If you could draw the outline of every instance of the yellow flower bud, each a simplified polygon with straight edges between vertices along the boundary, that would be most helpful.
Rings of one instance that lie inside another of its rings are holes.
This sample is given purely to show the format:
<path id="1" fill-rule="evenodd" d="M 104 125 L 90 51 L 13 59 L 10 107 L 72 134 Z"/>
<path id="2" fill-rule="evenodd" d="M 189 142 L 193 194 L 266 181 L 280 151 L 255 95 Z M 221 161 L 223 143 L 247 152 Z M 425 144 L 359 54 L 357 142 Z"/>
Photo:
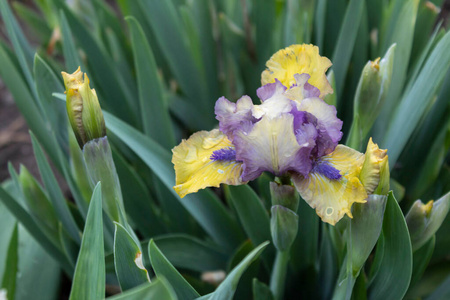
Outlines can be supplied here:
<path id="1" fill-rule="evenodd" d="M 63 77 L 66 90 L 66 106 L 69 120 L 78 142 L 81 148 L 89 141 L 106 136 L 106 130 L 105 123 L 99 102 L 95 90 L 89 88 L 89 77 L 84 73 L 84 80 L 80 67 L 72 74 L 62 72 Z"/>

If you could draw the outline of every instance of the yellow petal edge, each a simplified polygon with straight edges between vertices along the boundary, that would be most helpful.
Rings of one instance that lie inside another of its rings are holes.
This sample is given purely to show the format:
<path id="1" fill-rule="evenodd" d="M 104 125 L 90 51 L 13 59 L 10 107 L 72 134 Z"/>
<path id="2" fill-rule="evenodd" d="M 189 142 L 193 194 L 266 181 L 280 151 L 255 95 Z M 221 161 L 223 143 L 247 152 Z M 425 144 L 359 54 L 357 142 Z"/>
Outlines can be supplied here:
<path id="1" fill-rule="evenodd" d="M 208 187 L 219 187 L 221 183 L 232 185 L 238 185 L 242 184 L 240 177 L 242 170 L 242 164 L 235 161 L 213 161 L 210 158 L 214 151 L 224 148 L 234 147 L 227 137 L 220 130 L 216 129 L 211 131 L 200 131 L 194 134 L 188 139 L 183 141 L 177 146 L 172 149 L 173 154 L 172 161 L 174 165 L 176 176 L 176 184 L 173 188 L 182 199 L 187 194 L 196 192 L 200 189 Z"/>
<path id="2" fill-rule="evenodd" d="M 294 184 L 302 197 L 312 208 L 316 209 L 316 212 L 323 221 L 328 223 L 334 225 L 346 214 L 352 219 L 351 209 L 352 203 L 365 203 L 368 195 L 363 185 L 358 177 L 359 177 L 364 160 L 364 154 L 343 145 L 338 145 L 334 151 L 328 155 L 321 157 L 321 160 L 339 170 L 342 177 L 338 180 L 332 180 L 321 174 L 312 172 L 306 177 L 299 175 L 293 177 Z"/>
<path id="3" fill-rule="evenodd" d="M 386 164 L 388 163 L 388 159 L 387 150 L 379 149 L 377 144 L 373 143 L 372 138 L 370 138 L 367 147 L 365 155 L 365 160 L 361 171 L 360 178 L 368 194 L 372 194 L 380 183 L 380 175 L 383 168 L 386 168 Z M 387 172 L 389 168 L 387 165 Z"/>
<path id="4" fill-rule="evenodd" d="M 276 78 L 289 89 L 295 82 L 294 74 L 298 74 L 307 73 L 311 76 L 308 82 L 320 90 L 320 98 L 322 98 L 328 94 L 333 93 L 333 90 L 327 79 L 325 73 L 332 64 L 328 58 L 319 55 L 319 48 L 310 44 L 303 44 L 299 45 L 292 45 L 284 49 L 277 51 L 266 63 L 267 69 L 262 72 L 262 77 L 261 81 L 262 85 L 275 82 Z"/>

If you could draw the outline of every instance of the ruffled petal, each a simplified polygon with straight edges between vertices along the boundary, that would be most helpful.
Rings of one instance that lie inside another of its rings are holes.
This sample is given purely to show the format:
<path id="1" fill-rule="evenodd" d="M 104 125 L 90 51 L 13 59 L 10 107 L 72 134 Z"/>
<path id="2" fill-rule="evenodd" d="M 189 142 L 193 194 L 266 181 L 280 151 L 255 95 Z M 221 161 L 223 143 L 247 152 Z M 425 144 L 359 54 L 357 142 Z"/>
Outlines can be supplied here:
<path id="1" fill-rule="evenodd" d="M 308 82 L 311 76 L 306 73 L 302 73 L 304 74 L 295 74 L 294 77 L 296 82 L 287 92 L 286 90 L 286 95 L 289 99 L 294 100 L 301 100 L 307 98 L 316 97 L 320 97 L 320 90 L 314 86 L 309 83 Z"/>
<path id="2" fill-rule="evenodd" d="M 277 78 L 273 83 L 269 83 L 264 85 L 257 89 L 256 93 L 257 93 L 258 98 L 262 101 L 264 101 L 276 95 L 280 95 L 284 93 L 287 89 Z"/>
<path id="3" fill-rule="evenodd" d="M 223 154 L 219 151 L 225 149 L 225 153 L 230 149 L 234 149 L 234 147 L 228 138 L 220 131 L 216 129 L 211 131 L 201 131 L 194 134 L 187 140 L 184 140 L 172 150 L 173 154 L 172 162 L 174 165 L 176 176 L 176 183 L 174 189 L 182 199 L 187 194 L 196 192 L 199 190 L 210 186 L 215 187 L 219 187 L 221 183 L 232 185 L 238 185 L 243 184 L 240 178 L 242 171 L 242 163 L 235 160 L 223 159 L 214 159 L 214 154 Z"/>
<path id="4" fill-rule="evenodd" d="M 320 56 L 318 46 L 303 44 L 301 45 L 292 45 L 275 53 L 266 64 L 267 69 L 262 74 L 262 85 L 274 82 L 276 78 L 285 86 L 290 87 L 296 83 L 294 77 L 295 74 L 301 74 L 306 73 L 311 75 L 310 84 L 316 87 L 320 90 L 320 98 L 322 98 L 326 95 L 333 92 L 332 88 L 327 79 L 325 73 L 332 64 L 328 58 Z"/>
<path id="5" fill-rule="evenodd" d="M 281 88 L 277 88 L 277 89 L 270 97 L 263 100 L 262 104 L 258 105 L 254 105 L 252 109 L 252 114 L 254 118 L 258 120 L 262 118 L 263 116 L 267 116 L 273 118 L 277 117 L 284 113 L 289 113 L 295 105 L 295 102 L 286 97 Z M 259 89 L 265 88 L 267 86 L 264 86 Z"/>
<path id="6" fill-rule="evenodd" d="M 370 138 L 368 143 L 367 148 L 365 155 L 365 160 L 361 171 L 360 178 L 368 194 L 372 194 L 379 184 L 380 180 L 380 172 L 383 166 L 385 166 L 388 160 L 387 150 L 383 150 L 379 148 L 377 144 L 373 143 L 372 138 Z"/>
<path id="7" fill-rule="evenodd" d="M 235 103 L 231 102 L 224 97 L 219 98 L 216 102 L 215 106 L 215 110 L 216 118 L 219 122 L 219 129 L 228 136 L 229 139 L 232 139 L 233 135 L 232 135 L 235 130 L 240 128 L 243 124 L 256 121 L 252 115 L 253 102 L 249 96 L 243 96 Z"/>
<path id="8" fill-rule="evenodd" d="M 361 168 L 364 161 L 364 154 L 343 145 L 338 145 L 334 152 L 321 158 L 318 163 L 327 165 L 327 167 L 314 168 L 306 177 L 299 174 L 294 174 L 292 178 L 295 186 L 304 200 L 314 209 L 324 222 L 334 225 L 346 214 L 352 218 L 351 207 L 353 203 L 364 203 L 367 196 L 366 190 L 359 179 Z M 338 175 L 335 170 L 339 171 Z"/>
<path id="9" fill-rule="evenodd" d="M 306 98 L 297 103 L 297 110 L 308 112 L 317 118 L 319 133 L 319 137 L 317 140 L 318 147 L 315 154 L 318 157 L 331 153 L 334 149 L 342 137 L 342 133 L 341 130 L 343 122 L 337 118 L 336 108 L 333 106 L 328 104 L 320 98 Z"/>
<path id="10" fill-rule="evenodd" d="M 286 113 L 275 118 L 271 118 L 267 116 L 263 117 L 260 121 L 254 124 L 250 131 L 235 131 L 233 143 L 236 148 L 236 159 L 243 162 L 243 169 L 242 180 L 247 181 L 255 179 L 264 171 L 268 171 L 278 176 L 282 175 L 288 171 L 294 171 L 303 174 L 307 174 L 311 170 L 312 164 L 309 156 L 314 144 L 308 144 L 309 138 L 302 138 L 306 142 L 301 145 L 297 142 L 297 138 L 294 132 L 294 115 Z"/>

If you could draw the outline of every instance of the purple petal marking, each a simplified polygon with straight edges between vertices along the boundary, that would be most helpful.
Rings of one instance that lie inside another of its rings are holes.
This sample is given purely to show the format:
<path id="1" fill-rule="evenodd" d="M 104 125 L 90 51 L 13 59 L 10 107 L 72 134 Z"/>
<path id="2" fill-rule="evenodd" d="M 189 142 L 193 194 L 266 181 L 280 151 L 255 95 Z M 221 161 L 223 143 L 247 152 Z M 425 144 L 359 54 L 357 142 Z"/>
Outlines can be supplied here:
<path id="1" fill-rule="evenodd" d="M 287 88 L 277 79 L 276 78 L 274 83 L 269 83 L 259 88 L 258 88 L 256 92 L 258 97 L 262 102 L 272 97 L 277 94 L 282 94 Z"/>
<path id="2" fill-rule="evenodd" d="M 303 90 L 303 98 L 319 97 L 320 95 L 320 90 L 316 87 L 307 82 L 310 78 L 310 75 L 306 73 L 302 73 L 304 74 L 295 74 L 294 77 L 297 83 L 292 86 L 297 86 L 304 89 Z"/>
<path id="3" fill-rule="evenodd" d="M 233 133 L 236 129 L 240 129 L 244 124 L 253 123 L 257 121 L 252 115 L 252 110 L 253 104 L 251 98 L 247 96 L 242 96 L 236 103 L 232 103 L 224 97 L 218 99 L 215 105 L 215 110 L 216 118 L 219 122 L 219 128 L 232 142 L 233 138 Z"/>
<path id="4" fill-rule="evenodd" d="M 262 172 L 267 171 L 279 176 L 291 171 L 305 175 L 309 174 L 312 167 L 312 162 L 310 158 L 311 149 L 315 146 L 313 137 L 310 144 L 299 144 L 293 129 L 294 117 L 291 113 L 284 113 L 279 116 L 274 118 L 265 116 L 258 122 L 253 127 L 251 131 L 247 133 L 239 130 L 234 133 L 235 137 L 233 143 L 236 149 L 236 159 L 243 162 L 243 172 L 241 176 L 243 181 L 250 181 L 260 176 Z"/>
<path id="5" fill-rule="evenodd" d="M 332 180 L 337 180 L 341 178 L 342 176 L 338 170 L 325 162 L 319 162 L 315 164 L 313 168 L 313 172 L 315 172 L 319 173 Z"/>
<path id="6" fill-rule="evenodd" d="M 342 133 L 341 130 L 343 122 L 336 117 L 336 109 L 334 106 L 326 104 L 321 98 L 307 98 L 302 100 L 298 106 L 298 110 L 307 112 L 315 117 L 317 121 L 311 123 L 315 124 L 319 134 L 316 141 L 317 145 L 312 153 L 316 158 L 331 153 L 335 148 L 342 137 Z"/>
<path id="7" fill-rule="evenodd" d="M 214 161 L 235 161 L 236 159 L 236 152 L 234 148 L 230 147 L 225 147 L 227 148 L 224 148 L 214 151 L 210 157 L 211 160 Z"/>

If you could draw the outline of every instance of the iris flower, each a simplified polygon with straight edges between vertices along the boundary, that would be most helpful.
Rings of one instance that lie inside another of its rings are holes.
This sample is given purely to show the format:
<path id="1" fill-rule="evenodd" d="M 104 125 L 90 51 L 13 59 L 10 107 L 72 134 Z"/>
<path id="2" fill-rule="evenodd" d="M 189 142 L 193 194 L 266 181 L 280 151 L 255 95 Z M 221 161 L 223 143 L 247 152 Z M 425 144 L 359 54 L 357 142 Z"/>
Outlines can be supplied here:
<path id="1" fill-rule="evenodd" d="M 373 192 L 378 185 L 381 166 L 387 161 L 386 150 L 381 150 L 370 139 L 366 155 L 338 143 L 342 137 L 342 121 L 336 117 L 336 108 L 326 103 L 322 98 L 332 90 L 324 74 L 331 64 L 328 59 L 319 55 L 317 47 L 310 45 L 295 45 L 277 52 L 267 63 L 267 68 L 262 75 L 263 86 L 256 91 L 261 104 L 255 105 L 249 96 L 242 97 L 234 103 L 221 96 L 217 101 L 215 107 L 216 118 L 219 122 L 219 129 L 197 132 L 172 150 L 176 177 L 175 191 L 182 197 L 209 186 L 218 187 L 222 183 L 233 185 L 240 185 L 257 178 L 264 172 L 270 172 L 279 177 L 289 176 L 303 199 L 314 209 L 324 222 L 334 225 L 346 214 L 351 217 L 351 207 L 353 203 L 364 203 L 369 194 Z"/>

